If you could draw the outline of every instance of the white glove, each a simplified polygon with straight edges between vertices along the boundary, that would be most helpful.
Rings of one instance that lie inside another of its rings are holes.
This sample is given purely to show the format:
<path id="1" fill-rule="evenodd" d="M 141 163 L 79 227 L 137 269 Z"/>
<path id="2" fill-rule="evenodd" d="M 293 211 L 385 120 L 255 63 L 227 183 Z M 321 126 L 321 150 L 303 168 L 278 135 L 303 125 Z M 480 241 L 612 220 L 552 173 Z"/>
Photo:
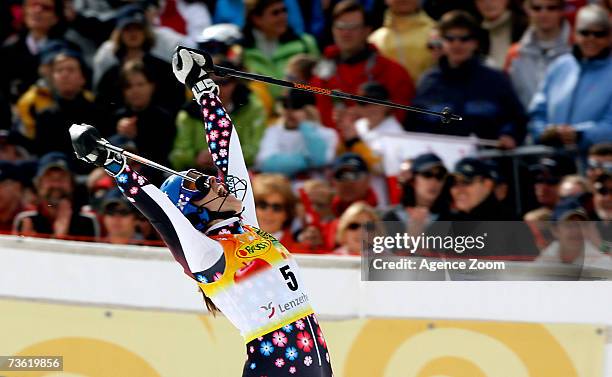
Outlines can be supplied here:
<path id="1" fill-rule="evenodd" d="M 202 96 L 210 93 L 219 94 L 219 87 L 213 80 L 209 78 L 209 74 L 204 69 L 208 59 L 203 55 L 179 46 L 173 55 L 172 62 L 173 71 L 177 79 L 182 83 L 188 86 L 192 91 L 196 100 L 200 103 Z"/>

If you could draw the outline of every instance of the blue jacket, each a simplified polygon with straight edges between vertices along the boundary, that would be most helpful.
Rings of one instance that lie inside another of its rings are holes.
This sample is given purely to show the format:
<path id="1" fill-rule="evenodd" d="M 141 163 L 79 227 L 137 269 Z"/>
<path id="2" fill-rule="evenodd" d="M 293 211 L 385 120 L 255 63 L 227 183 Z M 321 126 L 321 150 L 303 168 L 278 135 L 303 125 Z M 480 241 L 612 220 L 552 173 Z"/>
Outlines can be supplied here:
<path id="1" fill-rule="evenodd" d="M 241 28 L 244 26 L 245 21 L 244 17 L 245 13 L 244 2 L 243 0 L 219 0 L 216 5 L 214 17 L 213 16 L 214 23 L 230 23 L 235 24 Z M 298 35 L 302 35 L 304 32 L 304 23 L 299 5 L 297 0 L 284 0 L 288 13 L 288 23 L 291 27 Z"/>
<path id="2" fill-rule="evenodd" d="M 578 145 L 582 153 L 586 152 L 592 144 L 604 141 L 612 141 L 612 57 L 608 54 L 597 59 L 587 60 L 580 59 L 578 52 L 566 54 L 558 58 L 550 67 L 541 86 L 531 102 L 530 109 L 531 121 L 528 128 L 537 143 L 543 131 L 550 125 L 569 124 L 577 130 L 578 136 Z"/>
<path id="3" fill-rule="evenodd" d="M 483 65 L 478 58 L 474 58 L 455 68 L 451 68 L 446 59 L 442 58 L 438 66 L 425 73 L 416 89 L 416 95 L 412 102 L 414 106 L 436 111 L 442 111 L 445 107 L 449 107 L 452 113 L 462 116 L 463 120 L 443 125 L 438 117 L 413 113 L 408 113 L 405 123 L 405 128 L 410 131 L 444 134 L 451 135 L 468 136 L 473 133 L 480 138 L 495 140 L 502 135 L 512 136 L 519 145 L 526 134 L 527 118 L 524 109 L 515 93 L 508 77 L 500 71 Z"/>

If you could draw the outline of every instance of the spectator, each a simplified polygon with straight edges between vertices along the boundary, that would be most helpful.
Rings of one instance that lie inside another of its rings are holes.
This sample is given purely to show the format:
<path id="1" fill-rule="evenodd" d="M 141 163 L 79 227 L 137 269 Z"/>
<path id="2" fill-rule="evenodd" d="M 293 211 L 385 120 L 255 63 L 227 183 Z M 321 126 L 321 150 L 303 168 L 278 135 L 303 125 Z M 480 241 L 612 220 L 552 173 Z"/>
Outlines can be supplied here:
<path id="1" fill-rule="evenodd" d="M 41 49 L 39 54 L 40 58 L 40 63 L 38 67 L 39 79 L 32 85 L 28 89 L 24 94 L 20 96 L 16 104 L 16 111 L 20 122 L 19 127 L 22 134 L 30 139 L 34 139 L 36 131 L 36 115 L 53 106 L 54 102 L 53 94 L 51 86 L 52 84 L 51 69 L 53 60 L 55 56 L 63 51 L 70 50 L 70 47 L 62 40 L 49 40 Z"/>
<path id="2" fill-rule="evenodd" d="M 562 199 L 568 197 L 576 197 L 580 195 L 587 194 L 590 192 L 589 182 L 585 177 L 578 175 L 574 174 L 565 176 L 561 181 L 559 187 L 559 197 Z"/>
<path id="3" fill-rule="evenodd" d="M 158 4 L 154 1 L 144 1 L 131 4 L 123 5 L 119 8 L 110 12 L 116 21 L 114 33 L 128 25 L 124 24 L 136 14 L 145 15 L 144 19 L 137 15 L 138 21 L 147 24 L 147 40 L 151 41 L 148 51 L 151 55 L 165 62 L 170 63 L 173 52 L 177 45 L 183 43 L 185 36 L 178 33 L 167 27 L 156 25 L 158 9 Z M 93 64 L 94 72 L 93 82 L 95 87 L 104 73 L 112 66 L 121 64 L 117 59 L 117 38 L 112 37 L 103 43 L 98 49 L 95 55 Z M 92 4 L 88 4 L 79 11 L 82 13 L 90 13 L 95 6 L 99 5 L 103 1 L 97 0 Z M 190 45 L 187 40 L 185 45 Z M 106 17 L 102 15 L 99 17 Z"/>
<path id="4" fill-rule="evenodd" d="M 141 61 L 136 60 L 127 62 L 122 68 L 120 76 L 120 84 L 122 89 L 125 107 L 118 110 L 115 114 L 117 134 L 129 139 L 133 140 L 142 156 L 162 164 L 167 164 L 169 155 L 176 132 L 173 116 L 165 109 L 152 102 L 156 86 L 154 72 L 149 70 Z"/>
<path id="5" fill-rule="evenodd" d="M 337 143 L 337 138 L 334 132 L 313 121 L 312 113 L 316 113 L 314 106 L 314 99 L 311 94 L 296 90 L 291 90 L 283 100 L 283 108 L 281 122 L 266 129 L 261 143 L 261 147 L 256 158 L 258 168 L 263 172 L 280 173 L 289 176 L 294 176 L 309 169 L 319 168 L 332 161 Z"/>
<path id="6" fill-rule="evenodd" d="M 450 210 L 450 198 L 447 185 L 447 171 L 441 159 L 435 153 L 426 153 L 418 156 L 408 164 L 402 166 L 409 171 L 400 173 L 403 178 L 401 182 L 402 192 L 401 204 L 394 207 L 383 215 L 383 221 L 396 222 L 399 226 L 392 225 L 397 230 L 389 232 L 393 234 L 407 231 L 411 234 L 418 235 L 432 222 L 447 215 Z"/>
<path id="7" fill-rule="evenodd" d="M 72 50 L 66 50 L 55 55 L 51 63 L 51 85 L 54 96 L 54 105 L 36 116 L 35 121 L 37 127 L 34 140 L 35 152 L 40 155 L 54 151 L 62 152 L 71 157 L 71 161 L 76 162 L 77 160 L 74 154 L 68 130 L 72 123 L 87 123 L 96 124 L 101 129 L 108 129 L 104 114 L 93 101 L 93 95 L 85 89 L 86 81 L 86 68 L 80 54 Z M 79 161 L 72 166 L 80 173 L 91 171 L 90 166 Z"/>
<path id="8" fill-rule="evenodd" d="M 419 0 L 385 0 L 388 6 L 383 27 L 376 30 L 369 36 L 369 41 L 377 47 L 382 54 L 398 62 L 408 71 L 416 83 L 422 74 L 435 63 L 427 48 L 427 42 L 431 31 L 435 26 L 435 22 L 421 9 Z"/>
<path id="9" fill-rule="evenodd" d="M 576 43 L 573 53 L 564 55 L 552 64 L 538 92 L 534 97 L 530 107 L 531 117 L 530 129 L 535 141 L 560 147 L 572 148 L 576 145 L 581 156 L 585 156 L 592 145 L 602 141 L 612 140 L 612 86 L 600 84 L 612 80 L 612 58 L 610 54 L 610 21 L 608 11 L 596 5 L 589 5 L 580 9 L 577 16 L 575 37 Z"/>
<path id="10" fill-rule="evenodd" d="M 482 27 L 488 34 L 488 55 L 496 68 L 503 67 L 506 55 L 512 43 L 517 42 L 523 34 L 527 26 L 527 21 L 522 12 L 518 1 L 510 0 L 475 0 L 476 7 L 483 20 Z"/>
<path id="11" fill-rule="evenodd" d="M 121 13 L 117 25 L 110 38 L 112 55 L 108 57 L 103 54 L 108 54 L 103 45 L 98 51 L 94 60 L 94 86 L 100 103 L 107 105 L 123 104 L 122 89 L 119 84 L 122 66 L 129 60 L 140 60 L 152 74 L 157 84 L 154 99 L 157 104 L 166 107 L 174 114 L 183 104 L 185 100 L 185 92 L 184 87 L 179 85 L 173 76 L 171 67 L 169 63 L 153 55 L 153 47 L 156 43 L 156 37 L 151 26 L 140 9 L 136 7 L 129 7 Z"/>
<path id="12" fill-rule="evenodd" d="M 453 182 L 450 190 L 454 205 L 454 209 L 448 216 L 440 216 L 438 220 L 451 220 L 449 231 L 454 237 L 486 235 L 486 241 L 484 247 L 477 251 L 466 251 L 463 255 L 471 255 L 475 252 L 479 257 L 498 257 L 502 256 L 509 259 L 530 260 L 536 256 L 539 252 L 534 241 L 533 235 L 525 223 L 515 220 L 514 214 L 496 199 L 494 191 L 495 182 L 490 167 L 486 162 L 470 157 L 465 157 L 456 163 L 453 175 Z M 437 232 L 446 227 L 445 223 L 433 224 L 429 229 Z M 444 229 L 444 234 L 448 234 L 448 230 Z"/>
<path id="13" fill-rule="evenodd" d="M 355 0 L 342 0 L 334 6 L 332 30 L 335 44 L 326 48 L 324 52 L 324 58 L 317 66 L 312 83 L 318 87 L 338 89 L 347 93 L 356 93 L 360 85 L 368 81 L 377 81 L 388 89 L 391 101 L 403 104 L 408 104 L 414 95 L 414 86 L 411 77 L 401 65 L 381 55 L 375 46 L 367 43 L 367 39 L 371 29 L 364 8 Z M 335 127 L 332 117 L 334 105 L 332 98 L 325 96 L 317 96 L 317 103 L 323 123 L 329 127 Z M 404 117 L 404 112 L 399 111 L 395 114 L 401 121 Z"/>
<path id="14" fill-rule="evenodd" d="M 457 162 L 453 174 L 453 181 L 450 190 L 455 210 L 450 216 L 452 220 L 480 221 L 513 220 L 514 218 L 513 214 L 500 204 L 495 197 L 494 192 L 495 183 L 490 169 L 485 162 L 479 160 L 471 157 L 466 157 Z"/>
<path id="15" fill-rule="evenodd" d="M 572 197 L 568 197 L 562 201 L 555 207 L 552 219 L 554 223 L 552 230 L 557 240 L 551 243 L 541 254 L 537 259 L 538 262 L 552 262 L 579 265 L 583 267 L 608 268 L 612 268 L 612 258 L 608 255 L 601 253 L 590 238 L 588 229 L 590 224 L 586 223 L 589 219 L 585 210 L 576 199 Z"/>
<path id="16" fill-rule="evenodd" d="M 255 93 L 251 91 L 245 83 L 231 76 L 214 79 L 220 88 L 220 98 L 232 118 L 239 136 L 245 161 L 248 167 L 252 167 L 255 161 L 266 126 L 266 115 L 263 105 Z M 189 101 L 179 113 L 176 120 L 177 132 L 173 148 L 169 157 L 172 164 L 176 169 L 181 170 L 196 166 L 202 166 L 202 162 L 205 158 L 204 154 L 208 154 L 208 147 L 205 140 L 201 136 L 202 129 L 200 109 L 200 105 L 194 101 Z M 218 64 L 229 68 L 238 69 L 238 67 L 226 61 Z"/>
<path id="17" fill-rule="evenodd" d="M 203 29 L 204 29 L 212 24 L 212 18 L 207 4 L 208 0 L 170 0 L 165 2 L 165 6 L 162 7 L 163 11 L 160 12 L 159 1 L 154 7 L 156 14 L 159 18 L 160 24 L 171 28 L 175 31 L 179 33 L 187 36 L 189 40 L 194 41 L 198 38 Z"/>
<path id="18" fill-rule="evenodd" d="M 113 244 L 140 244 L 143 236 L 136 232 L 137 220 L 136 209 L 131 203 L 122 197 L 111 199 L 106 200 L 102 207 L 102 221 L 107 234 L 101 241 Z"/>
<path id="19" fill-rule="evenodd" d="M 443 16 L 439 24 L 445 55 L 440 59 L 439 66 L 426 73 L 419 84 L 413 105 L 437 111 L 449 106 L 453 113 L 460 114 L 464 121 L 454 123 L 452 127 L 440 123 L 439 117 L 410 113 L 406 122 L 406 129 L 414 131 L 466 136 L 474 134 L 482 139 L 496 139 L 500 148 L 510 149 L 520 144 L 524 138 L 527 119 L 523 108 L 514 91 L 510 82 L 503 73 L 483 65 L 477 54 L 479 44 L 477 40 L 480 28 L 473 17 L 463 11 L 452 11 Z"/>
<path id="20" fill-rule="evenodd" d="M 75 190 L 74 177 L 67 158 L 63 153 L 53 152 L 43 156 L 39 161 L 38 170 L 34 180 L 39 198 L 39 203 L 36 210 L 20 212 L 15 219 L 15 230 L 18 234 L 27 235 L 45 235 L 57 238 L 76 237 L 86 237 L 90 240 L 99 236 L 99 225 L 95 216 L 79 213 L 79 208 L 75 208 L 74 196 Z"/>
<path id="21" fill-rule="evenodd" d="M 373 207 L 363 202 L 357 202 L 352 204 L 347 208 L 339 219 L 336 237 L 337 242 L 340 246 L 334 251 L 334 254 L 341 255 L 361 255 L 364 244 L 370 243 L 375 230 L 379 225 L 380 220 Z"/>
<path id="22" fill-rule="evenodd" d="M 0 161 L 9 161 L 13 162 L 25 160 L 29 160 L 31 157 L 29 153 L 25 148 L 20 145 L 23 141 L 22 142 L 23 136 L 17 133 L 17 132 L 0 129 Z"/>
<path id="23" fill-rule="evenodd" d="M 19 175 L 18 168 L 14 163 L 6 161 L 0 161 L 0 233 L 6 234 L 11 232 L 14 220 L 17 214 L 25 210 L 23 202 L 23 186 Z"/>
<path id="24" fill-rule="evenodd" d="M 523 219 L 530 229 L 534 237 L 535 243 L 540 251 L 544 249 L 554 241 L 554 237 L 552 233 L 552 228 L 550 222 L 553 212 L 550 208 L 542 207 L 535 210 L 531 211 L 524 215 Z"/>
<path id="25" fill-rule="evenodd" d="M 38 79 L 39 52 L 49 39 L 56 38 L 62 38 L 64 30 L 63 1 L 59 0 L 25 0 L 23 6 L 25 29 L 13 40 L 9 40 L 6 45 L 0 48 L 0 54 L 3 60 L 3 68 L 0 73 L 0 90 L 14 102 Z"/>
<path id="26" fill-rule="evenodd" d="M 359 106 L 354 106 L 348 107 L 340 106 L 334 110 L 334 121 L 342 142 L 339 146 L 338 154 L 350 153 L 354 153 L 360 156 L 367 164 L 369 171 L 381 172 L 381 157 L 372 151 L 366 142 L 360 138 L 357 128 L 357 122 L 360 118 Z"/>
<path id="27" fill-rule="evenodd" d="M 325 252 L 333 250 L 335 246 L 335 235 L 337 223 L 336 219 L 332 211 L 332 202 L 334 194 L 329 183 L 323 180 L 313 179 L 305 181 L 300 191 L 301 204 L 298 208 L 302 228 L 297 231 L 297 239 L 300 244 L 306 251 L 313 252 Z"/>
<path id="28" fill-rule="evenodd" d="M 305 53 L 316 56 L 320 55 L 314 38 L 307 34 L 299 35 L 288 25 L 287 8 L 283 0 L 255 0 L 247 3 L 246 23 L 243 30 L 244 64 L 250 72 L 266 75 L 279 78 L 283 77 L 288 60 L 293 56 L 299 53 Z M 268 89 L 273 98 L 279 97 L 281 93 L 280 87 L 269 85 Z"/>
<path id="29" fill-rule="evenodd" d="M 356 120 L 355 127 L 359 138 L 365 142 L 371 151 L 372 151 L 382 159 L 386 146 L 380 138 L 384 135 L 398 135 L 405 134 L 402 126 L 392 114 L 393 110 L 388 107 L 362 102 L 356 102 L 357 106 L 355 110 L 360 119 Z M 368 82 L 361 85 L 358 92 L 359 95 L 378 100 L 389 100 L 389 94 L 387 90 L 382 84 L 375 82 Z"/>
<path id="30" fill-rule="evenodd" d="M 587 165 L 586 175 L 591 183 L 593 183 L 603 174 L 612 174 L 612 142 L 605 142 L 593 145 L 589 150 Z"/>
<path id="31" fill-rule="evenodd" d="M 535 164 L 529 166 L 529 173 L 534 182 L 533 189 L 538 206 L 538 208 L 547 208 L 552 210 L 556 205 L 560 199 L 559 194 L 559 188 L 560 182 L 563 176 L 573 173 L 573 169 L 565 165 L 560 157 L 553 157 L 547 158 L 542 158 Z"/>
<path id="32" fill-rule="evenodd" d="M 300 53 L 290 58 L 285 69 L 285 78 L 290 81 L 294 82 L 307 84 L 312 80 L 314 68 L 315 68 L 318 60 L 317 58 L 311 55 Z"/>
<path id="33" fill-rule="evenodd" d="M 368 168 L 365 162 L 359 155 L 352 153 L 345 153 L 337 158 L 334 164 L 333 173 L 333 186 L 335 190 L 335 195 L 332 201 L 332 211 L 336 217 L 340 217 L 345 210 L 353 203 L 362 201 L 373 207 L 378 205 L 377 195 L 370 186 L 370 176 Z"/>
<path id="34" fill-rule="evenodd" d="M 518 43 L 513 44 L 508 52 L 504 66 L 505 71 L 510 75 L 513 84 L 519 98 L 524 107 L 528 107 L 531 101 L 546 73 L 547 68 L 557 57 L 571 51 L 570 43 L 571 33 L 571 26 L 565 18 L 563 13 L 565 0 L 527 0 L 524 5 L 530 20 L 530 25 Z"/>
<path id="35" fill-rule="evenodd" d="M 602 245 L 601 250 L 606 253 L 610 254 L 612 251 L 612 174 L 605 173 L 599 177 L 594 184 L 594 189 L 593 202 L 597 220 L 598 218 L 597 226 L 602 239 Z"/>
<path id="36" fill-rule="evenodd" d="M 438 64 L 440 59 L 443 55 L 443 40 L 440 34 L 439 30 L 436 26 L 430 30 L 428 37 L 426 46 L 431 56 L 432 60 L 436 64 Z"/>
<path id="37" fill-rule="evenodd" d="M 257 218 L 259 223 L 260 229 L 272 235 L 284 245 L 288 248 L 296 244 L 290 229 L 295 213 L 296 198 L 292 190 L 290 181 L 286 177 L 276 174 L 260 174 L 254 177 L 252 185 L 256 206 Z"/>

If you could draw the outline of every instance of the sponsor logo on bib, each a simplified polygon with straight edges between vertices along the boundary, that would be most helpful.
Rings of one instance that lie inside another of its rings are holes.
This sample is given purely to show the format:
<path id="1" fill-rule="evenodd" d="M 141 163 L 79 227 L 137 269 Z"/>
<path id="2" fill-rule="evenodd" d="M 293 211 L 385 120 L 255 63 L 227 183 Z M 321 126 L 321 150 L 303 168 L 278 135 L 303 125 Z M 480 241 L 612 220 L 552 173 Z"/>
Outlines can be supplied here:
<path id="1" fill-rule="evenodd" d="M 268 252 L 273 244 L 267 240 L 263 240 L 259 239 L 248 244 L 241 246 L 236 252 L 236 256 L 240 258 L 251 258 L 259 256 L 264 254 Z"/>

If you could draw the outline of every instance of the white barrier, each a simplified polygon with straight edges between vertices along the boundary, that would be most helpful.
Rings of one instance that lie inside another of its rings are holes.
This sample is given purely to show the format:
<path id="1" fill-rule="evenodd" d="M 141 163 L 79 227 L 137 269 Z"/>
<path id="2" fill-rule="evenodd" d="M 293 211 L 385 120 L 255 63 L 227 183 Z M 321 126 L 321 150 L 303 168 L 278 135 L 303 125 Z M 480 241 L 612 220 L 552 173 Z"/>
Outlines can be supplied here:
<path id="1" fill-rule="evenodd" d="M 548 282 L 495 282 L 491 281 L 473 282 L 442 281 L 438 282 L 361 282 L 360 260 L 356 257 L 313 256 L 298 255 L 298 262 L 316 310 L 324 318 L 386 317 L 487 320 L 547 323 L 579 323 L 612 326 L 612 281 Z M 60 301 L 83 304 L 177 311 L 203 312 L 203 304 L 195 284 L 183 274 L 182 269 L 165 248 L 125 246 L 0 236 L 0 296 L 20 299 Z M 607 377 L 612 377 L 612 347 L 608 346 L 607 357 Z"/>

